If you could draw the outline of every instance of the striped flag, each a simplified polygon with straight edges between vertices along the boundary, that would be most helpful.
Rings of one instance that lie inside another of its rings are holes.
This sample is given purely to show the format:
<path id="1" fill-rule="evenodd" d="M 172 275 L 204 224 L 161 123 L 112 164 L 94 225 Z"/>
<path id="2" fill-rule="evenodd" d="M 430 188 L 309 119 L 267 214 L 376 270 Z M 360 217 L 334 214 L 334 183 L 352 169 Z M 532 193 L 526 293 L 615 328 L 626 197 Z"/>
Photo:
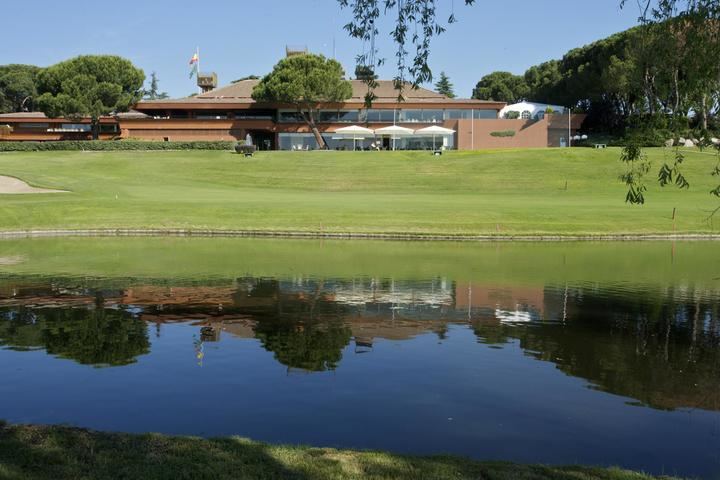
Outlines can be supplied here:
<path id="1" fill-rule="evenodd" d="M 193 76 L 198 74 L 199 56 L 199 55 L 196 51 L 191 58 L 189 63 L 192 67 L 189 77 L 192 78 Z"/>

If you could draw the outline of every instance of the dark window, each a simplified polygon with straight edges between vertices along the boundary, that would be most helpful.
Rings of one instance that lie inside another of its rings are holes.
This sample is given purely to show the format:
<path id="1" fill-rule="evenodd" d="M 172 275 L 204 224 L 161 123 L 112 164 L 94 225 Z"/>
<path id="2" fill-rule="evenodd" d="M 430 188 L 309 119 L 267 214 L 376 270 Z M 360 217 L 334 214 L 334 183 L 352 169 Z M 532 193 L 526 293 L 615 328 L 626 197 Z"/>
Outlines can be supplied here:
<path id="1" fill-rule="evenodd" d="M 497 119 L 498 115 L 496 110 L 483 109 L 477 110 L 478 109 L 474 110 L 474 118 L 477 119 Z"/>
<path id="2" fill-rule="evenodd" d="M 49 128 L 49 123 L 18 123 L 17 126 L 18 129 L 41 129 L 45 130 Z"/>
<path id="3" fill-rule="evenodd" d="M 370 109 L 365 111 L 366 117 L 366 121 L 371 122 L 385 122 L 392 123 L 394 120 L 395 114 L 394 110 L 390 109 L 386 110 L 376 109 Z"/>

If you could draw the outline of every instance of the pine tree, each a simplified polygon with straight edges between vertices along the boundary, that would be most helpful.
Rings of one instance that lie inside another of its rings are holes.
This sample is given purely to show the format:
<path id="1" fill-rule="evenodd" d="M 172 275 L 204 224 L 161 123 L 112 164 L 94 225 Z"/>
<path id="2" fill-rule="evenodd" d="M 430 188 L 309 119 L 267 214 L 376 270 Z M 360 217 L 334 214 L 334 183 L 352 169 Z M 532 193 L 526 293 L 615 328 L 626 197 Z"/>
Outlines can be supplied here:
<path id="1" fill-rule="evenodd" d="M 144 91 L 144 98 L 148 100 L 165 99 L 169 97 L 168 92 L 159 92 L 159 82 L 155 71 L 151 73 L 150 89 Z"/>
<path id="2" fill-rule="evenodd" d="M 437 92 L 446 96 L 449 98 L 455 98 L 454 88 L 448 77 L 445 72 L 441 72 L 439 81 L 435 85 L 436 90 Z"/>

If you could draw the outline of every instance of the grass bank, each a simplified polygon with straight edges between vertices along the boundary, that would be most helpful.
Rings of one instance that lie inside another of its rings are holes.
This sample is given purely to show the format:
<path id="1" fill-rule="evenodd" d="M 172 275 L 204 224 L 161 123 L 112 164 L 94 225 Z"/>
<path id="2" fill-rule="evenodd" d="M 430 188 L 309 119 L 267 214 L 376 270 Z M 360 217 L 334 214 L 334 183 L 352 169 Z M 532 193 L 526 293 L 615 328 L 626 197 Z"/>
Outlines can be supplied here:
<path id="1" fill-rule="evenodd" d="M 562 467 L 490 462 L 477 462 L 457 457 L 442 456 L 416 457 L 381 452 L 341 450 L 295 446 L 274 446 L 238 438 L 203 439 L 152 434 L 138 435 L 98 432 L 59 426 L 25 426 L 0 424 L 0 478 L 11 480 L 143 478 L 148 480 L 161 479 L 235 479 L 348 480 L 352 479 L 387 480 L 417 479 L 530 480 L 649 480 L 656 477 L 615 469 L 571 466 Z"/>
<path id="2" fill-rule="evenodd" d="M 719 233 L 706 218 L 718 201 L 707 194 L 714 186 L 710 172 L 716 160 L 710 155 L 691 155 L 683 168 L 692 185 L 691 190 L 661 189 L 650 180 L 646 206 L 631 206 L 624 203 L 625 188 L 617 178 L 623 170 L 617 149 L 546 149 L 505 151 L 451 152 L 436 158 L 424 152 L 263 152 L 249 159 L 227 152 L 21 152 L 0 154 L 0 175 L 16 176 L 38 187 L 71 190 L 72 194 L 0 195 L 0 231 L 65 229 L 126 228 L 245 230 L 314 232 L 399 233 L 463 235 L 563 235 Z M 661 149 L 649 149 L 649 155 L 657 168 L 665 155 Z"/>

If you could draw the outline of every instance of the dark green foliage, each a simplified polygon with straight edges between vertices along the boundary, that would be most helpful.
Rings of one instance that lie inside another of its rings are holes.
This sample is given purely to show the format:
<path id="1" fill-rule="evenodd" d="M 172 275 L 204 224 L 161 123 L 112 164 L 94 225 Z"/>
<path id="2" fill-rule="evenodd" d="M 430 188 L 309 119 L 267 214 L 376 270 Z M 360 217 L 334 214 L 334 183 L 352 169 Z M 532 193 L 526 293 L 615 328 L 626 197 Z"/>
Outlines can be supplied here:
<path id="1" fill-rule="evenodd" d="M 279 362 L 288 367 L 311 371 L 319 371 L 334 370 L 342 358 L 342 351 L 348 344 L 352 336 L 350 329 L 344 324 L 336 322 L 329 322 L 321 324 L 315 323 L 299 325 L 294 322 L 278 321 L 262 321 L 255 328 L 256 337 L 260 340 L 264 348 L 274 353 L 275 357 Z"/>
<path id="2" fill-rule="evenodd" d="M 453 85 L 450 81 L 448 76 L 443 72 L 441 72 L 439 81 L 435 84 L 435 88 L 437 92 L 444 95 L 449 98 L 455 98 L 455 95 Z"/>
<path id="3" fill-rule="evenodd" d="M 491 136 L 496 137 L 514 137 L 516 133 L 514 130 L 506 130 L 502 131 L 494 131 L 490 133 Z"/>
<path id="4" fill-rule="evenodd" d="M 247 80 L 257 80 L 261 78 L 260 76 L 254 75 L 250 75 L 231 81 L 232 84 Z"/>
<path id="5" fill-rule="evenodd" d="M 26 111 L 32 110 L 37 95 L 36 80 L 40 68 L 35 66 L 29 65 L 10 64 L 11 65 L 0 66 L 0 113 L 4 113 Z"/>
<path id="6" fill-rule="evenodd" d="M 669 184 L 673 183 L 680 188 L 689 188 L 689 184 L 680 170 L 680 167 L 685 158 L 683 153 L 678 149 L 675 150 L 674 161 L 672 165 L 668 164 L 667 162 L 662 165 L 658 174 L 658 183 L 663 187 Z"/>
<path id="7" fill-rule="evenodd" d="M 61 141 L 39 142 L 0 141 L 0 152 L 61 151 L 119 151 L 132 150 L 136 151 L 157 150 L 232 150 L 237 142 L 229 141 L 190 141 L 186 142 L 178 141 L 159 142 L 130 140 L 122 140 L 120 141 L 104 141 L 100 142 L 90 141 Z"/>
<path id="8" fill-rule="evenodd" d="M 473 91 L 472 98 L 482 100 L 487 100 L 511 103 L 509 104 L 517 103 L 528 98 L 529 91 L 526 83 L 524 77 L 507 72 L 494 72 L 483 77 L 477 84 Z"/>
<path id="9" fill-rule="evenodd" d="M 99 131 L 99 120 L 101 116 L 129 110 L 142 96 L 145 76 L 142 70 L 135 68 L 131 62 L 120 57 L 105 55 L 88 55 L 77 57 L 57 64 L 42 70 L 38 76 L 38 91 L 40 95 L 37 101 L 38 108 L 51 118 L 62 117 L 73 119 L 91 117 L 93 126 L 93 138 L 97 138 Z"/>
<path id="10" fill-rule="evenodd" d="M 281 60 L 274 66 L 273 71 L 264 77 L 255 87 L 251 97 L 258 102 L 290 104 L 297 108 L 314 134 L 320 148 L 325 148 L 325 143 L 316 126 L 319 103 L 329 103 L 342 102 L 352 96 L 352 86 L 344 77 L 344 72 L 340 63 L 332 59 L 328 59 L 321 55 L 305 54 L 289 57 Z"/>
<path id="11" fill-rule="evenodd" d="M 619 178 L 625 183 L 628 188 L 625 201 L 632 204 L 645 204 L 644 193 L 647 189 L 644 181 L 644 176 L 650 171 L 651 164 L 646 155 L 644 155 L 640 146 L 636 144 L 629 144 L 622 149 L 621 160 L 628 165 L 628 170 Z"/>
<path id="12" fill-rule="evenodd" d="M 0 344 L 15 349 L 24 349 L 44 348 L 49 354 L 73 360 L 79 363 L 98 366 L 118 366 L 133 363 L 137 357 L 149 352 L 150 346 L 145 322 L 120 310 L 106 310 L 100 306 L 94 309 L 44 309 L 34 310 L 31 315 L 23 308 L 0 311 Z"/>
<path id="13" fill-rule="evenodd" d="M 507 119 L 519 119 L 520 117 L 520 113 L 516 111 L 508 111 L 504 114 L 504 118 Z"/>
<path id="14" fill-rule="evenodd" d="M 530 67 L 524 74 L 524 80 L 528 90 L 528 98 L 533 101 L 544 103 L 558 103 L 558 86 L 562 80 L 561 63 L 559 60 L 552 60 L 538 65 Z"/>
<path id="15" fill-rule="evenodd" d="M 151 77 L 150 89 L 144 91 L 143 98 L 149 100 L 165 99 L 169 98 L 168 92 L 159 92 L 159 82 L 157 77 L 156 72 L 152 72 Z"/>

